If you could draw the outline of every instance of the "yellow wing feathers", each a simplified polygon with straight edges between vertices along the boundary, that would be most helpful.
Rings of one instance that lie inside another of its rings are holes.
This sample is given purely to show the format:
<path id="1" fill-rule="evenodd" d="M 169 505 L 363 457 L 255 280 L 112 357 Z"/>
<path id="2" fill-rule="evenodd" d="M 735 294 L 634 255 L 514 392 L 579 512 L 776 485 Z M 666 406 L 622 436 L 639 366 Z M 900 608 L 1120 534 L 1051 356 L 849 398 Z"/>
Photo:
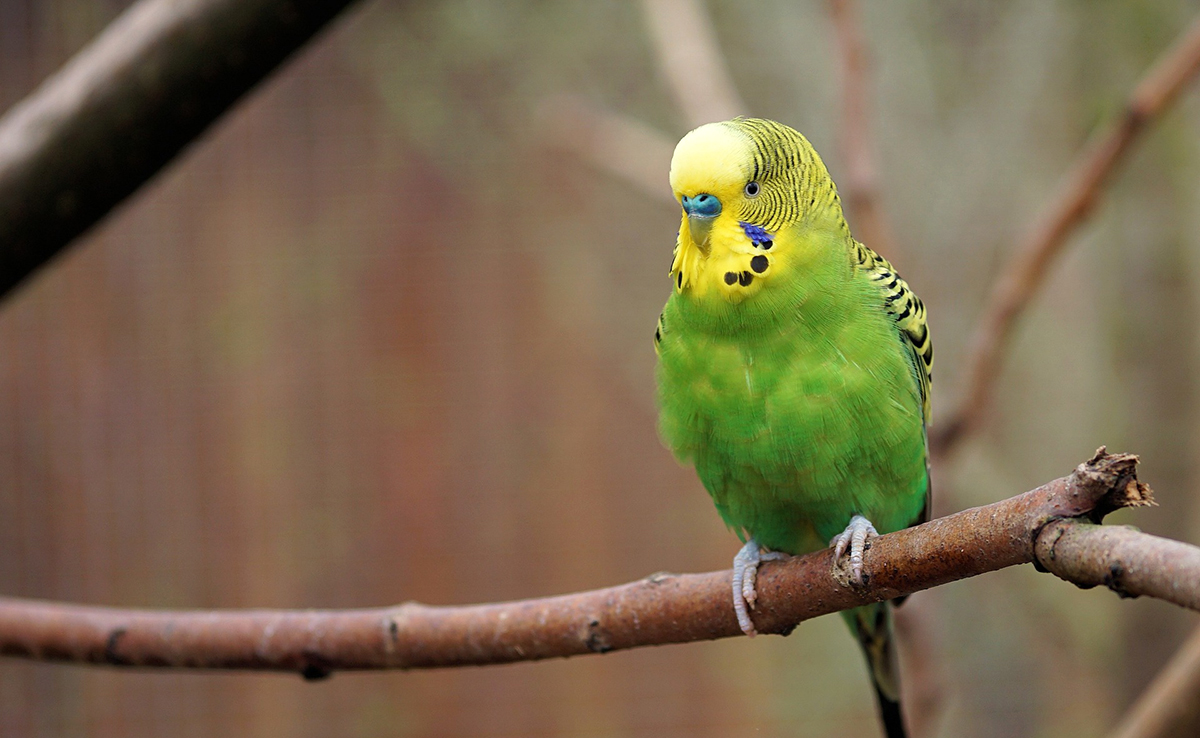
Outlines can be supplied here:
<path id="1" fill-rule="evenodd" d="M 855 266 L 883 293 L 884 308 L 895 321 L 911 355 L 917 376 L 925 423 L 929 425 L 931 410 L 930 391 L 934 356 L 932 343 L 927 323 L 925 306 L 887 260 L 863 244 L 854 241 Z"/>

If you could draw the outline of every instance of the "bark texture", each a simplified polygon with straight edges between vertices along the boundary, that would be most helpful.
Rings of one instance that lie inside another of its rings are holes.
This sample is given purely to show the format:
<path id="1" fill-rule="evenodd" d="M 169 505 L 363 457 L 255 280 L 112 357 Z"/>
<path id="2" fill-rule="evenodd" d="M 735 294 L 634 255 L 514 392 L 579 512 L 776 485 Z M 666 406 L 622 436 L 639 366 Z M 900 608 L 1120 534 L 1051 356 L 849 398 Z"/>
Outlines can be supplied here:
<path id="1" fill-rule="evenodd" d="M 127 10 L 63 68 L 0 118 L 0 295 L 6 293 L 148 180 L 231 106 L 330 21 L 351 0 L 143 0 Z"/>
<path id="2" fill-rule="evenodd" d="M 518 602 L 448 607 L 411 603 L 377 609 L 289 611 L 158 611 L 105 608 L 0 598 L 0 654 L 36 659 L 120 666 L 283 670 L 318 678 L 335 670 L 442 667 L 508 663 L 741 635 L 730 601 L 730 571 L 697 574 L 657 574 L 637 582 L 601 590 Z M 850 587 L 834 568 L 830 550 L 763 566 L 758 581 L 759 601 L 753 617 L 759 632 L 785 634 L 804 620 L 1019 564 L 1032 562 L 1082 586 L 1107 585 L 1123 596 L 1150 595 L 1200 610 L 1200 548 L 1121 528 L 1104 528 L 1093 523 L 1117 507 L 1152 504 L 1150 489 L 1136 479 L 1136 456 L 1108 454 L 1103 449 L 1069 475 L 1013 498 L 969 510 L 872 540 L 868 561 L 869 578 L 863 587 Z"/>

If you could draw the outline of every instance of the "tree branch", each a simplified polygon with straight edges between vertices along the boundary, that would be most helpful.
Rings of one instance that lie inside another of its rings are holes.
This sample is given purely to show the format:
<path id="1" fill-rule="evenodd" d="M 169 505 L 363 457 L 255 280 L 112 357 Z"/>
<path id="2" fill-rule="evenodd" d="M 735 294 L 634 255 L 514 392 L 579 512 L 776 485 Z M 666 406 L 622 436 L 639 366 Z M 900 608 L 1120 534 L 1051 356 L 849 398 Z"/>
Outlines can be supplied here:
<path id="1" fill-rule="evenodd" d="M 736 89 L 716 36 L 712 22 L 701 0 L 644 0 L 643 6 L 653 48 L 658 58 L 660 69 L 679 109 L 690 127 L 728 119 L 748 112 Z"/>
<path id="2" fill-rule="evenodd" d="M 0 120 L 0 295 L 4 294 L 96 222 L 151 177 L 241 97 L 330 21 L 351 0 L 142 0 L 121 14 L 102 34 Z"/>
<path id="3" fill-rule="evenodd" d="M 560 95 L 546 99 L 539 110 L 539 119 L 545 127 L 548 141 L 576 154 L 593 166 L 625 181 L 643 194 L 672 207 L 678 207 L 666 176 L 669 169 L 674 145 L 665 135 L 631 117 L 608 111 L 574 95 Z"/>
<path id="4" fill-rule="evenodd" d="M 858 9 L 854 0 L 830 0 L 830 10 L 837 37 L 841 61 L 842 123 L 839 134 L 842 157 L 846 167 L 843 179 L 845 198 L 857 238 L 890 260 L 898 258 L 896 244 L 880 204 L 880 187 L 875 153 L 870 132 L 868 67 L 869 63 L 866 40 L 862 31 Z"/>
<path id="5" fill-rule="evenodd" d="M 940 457 L 949 453 L 967 435 L 972 432 L 988 409 L 991 393 L 1001 367 L 1004 352 L 1015 322 L 1044 280 L 1050 264 L 1061 253 L 1069 237 L 1092 211 L 1107 179 L 1148 124 L 1174 101 L 1200 68 L 1200 16 L 1180 39 L 1163 55 L 1134 89 L 1119 120 L 1091 141 L 1067 175 L 1050 204 L 1016 248 L 1016 253 L 1005 272 L 996 282 L 976 329 L 969 353 L 966 390 L 958 409 L 930 434 L 931 451 Z"/>
<path id="6" fill-rule="evenodd" d="M 741 635 L 729 601 L 729 571 L 700 574 L 660 574 L 623 586 L 562 596 L 498 604 L 440 607 L 410 603 L 393 607 L 359 610 L 174 612 L 93 607 L 0 598 L 0 654 L 45 660 L 144 667 L 227 668 L 295 671 L 314 679 L 336 670 L 439 667 L 507 663 Z M 1096 519 L 1116 507 L 1150 504 L 1150 490 L 1136 479 L 1136 456 L 1105 454 L 1103 449 L 1072 474 L 1019 496 L 874 539 L 869 560 L 870 580 L 862 589 L 847 586 L 834 577 L 830 550 L 764 566 L 758 579 L 759 605 L 754 621 L 761 632 L 786 634 L 804 620 L 1031 561 L 1085 586 L 1108 584 L 1125 596 L 1151 595 L 1194 609 L 1200 604 L 1200 549 L 1133 531 L 1078 522 L 1078 518 Z M 1178 579 L 1153 571 L 1167 553 L 1180 559 L 1172 568 Z"/>
<path id="7" fill-rule="evenodd" d="M 1167 665 L 1136 701 L 1109 738 L 1166 738 L 1173 735 L 1195 735 L 1200 727 L 1200 627 L 1197 627 Z"/>

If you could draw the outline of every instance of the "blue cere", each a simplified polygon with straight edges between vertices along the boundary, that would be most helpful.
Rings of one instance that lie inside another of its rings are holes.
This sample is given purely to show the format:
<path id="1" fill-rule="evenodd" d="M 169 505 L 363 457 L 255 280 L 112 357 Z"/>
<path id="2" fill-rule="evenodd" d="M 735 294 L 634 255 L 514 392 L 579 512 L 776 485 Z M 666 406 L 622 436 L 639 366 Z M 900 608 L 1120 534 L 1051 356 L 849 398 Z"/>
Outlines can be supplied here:
<path id="1" fill-rule="evenodd" d="M 722 207 L 720 200 L 711 194 L 705 193 L 700 193 L 693 197 L 683 196 L 681 201 L 684 210 L 689 216 L 707 218 L 713 218 L 720 214 Z"/>
<path id="2" fill-rule="evenodd" d="M 739 222 L 745 233 L 754 246 L 765 249 L 770 249 L 773 244 L 773 235 L 768 232 L 759 226 L 744 222 Z"/>

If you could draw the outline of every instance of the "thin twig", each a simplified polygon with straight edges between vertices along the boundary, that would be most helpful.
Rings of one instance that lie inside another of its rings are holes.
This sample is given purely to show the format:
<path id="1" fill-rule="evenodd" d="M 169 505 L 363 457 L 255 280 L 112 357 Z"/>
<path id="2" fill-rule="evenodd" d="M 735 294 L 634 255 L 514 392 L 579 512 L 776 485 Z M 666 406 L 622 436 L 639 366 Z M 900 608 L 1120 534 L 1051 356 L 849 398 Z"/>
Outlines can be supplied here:
<path id="1" fill-rule="evenodd" d="M 1167 738 L 1174 735 L 1195 735 L 1200 732 L 1200 627 L 1197 627 L 1167 665 L 1156 677 L 1137 700 L 1109 738 Z"/>
<path id="2" fill-rule="evenodd" d="M 667 177 L 674 145 L 666 136 L 631 117 L 605 110 L 571 94 L 548 98 L 539 109 L 539 118 L 551 143 L 573 152 L 600 170 L 608 172 L 625 181 L 643 194 L 674 207 L 678 206 L 671 191 Z"/>
<path id="3" fill-rule="evenodd" d="M 6 293 L 148 180 L 241 97 L 336 16 L 351 0 L 143 0 L 133 5 L 61 69 L 0 119 L 0 296 Z"/>
<path id="4" fill-rule="evenodd" d="M 705 123 L 723 120 L 748 113 L 745 103 L 740 98 L 717 39 L 713 24 L 701 0 L 644 0 L 643 5 L 650 37 L 663 77 L 688 125 L 694 127 Z"/>
<path id="5" fill-rule="evenodd" d="M 1051 262 L 1061 253 L 1069 237 L 1092 211 L 1107 179 L 1122 160 L 1140 133 L 1178 97 L 1200 68 L 1200 18 L 1196 19 L 1186 33 L 1162 56 L 1135 88 L 1119 120 L 1091 141 L 1063 181 L 1056 196 L 1018 246 L 1008 268 L 996 282 L 975 331 L 968 359 L 966 390 L 958 409 L 930 435 L 931 451 L 943 457 L 978 426 L 987 409 L 1014 324 L 1044 280 Z"/>
<path id="6" fill-rule="evenodd" d="M 122 666 L 291 670 L 314 678 L 342 669 L 421 668 L 508 663 L 741 635 L 729 601 L 729 571 L 684 575 L 660 574 L 628 585 L 570 595 L 508 603 L 455 607 L 432 607 L 414 603 L 367 610 L 158 612 L 0 599 L 0 654 L 37 659 Z M 759 601 L 754 617 L 760 633 L 787 633 L 804 620 L 1034 560 L 1084 586 L 1111 583 L 1124 595 L 1149 594 L 1192 608 L 1200 607 L 1200 549 L 1129 530 L 1102 527 L 1072 520 L 1086 515 L 1091 520 L 1116 507 L 1150 503 L 1150 490 L 1136 480 L 1136 456 L 1104 454 L 1104 449 L 1070 475 L 1008 500 L 966 511 L 872 540 L 868 585 L 856 589 L 834 574 L 829 549 L 764 567 L 758 581 Z M 1089 545 L 1095 539 L 1107 540 L 1116 530 L 1120 539 L 1114 552 Z M 1164 567 L 1160 573 L 1143 577 L 1147 556 Z M 1119 570 L 1128 573 L 1112 583 L 1091 574 Z M 1180 556 L 1164 563 L 1158 555 L 1165 546 Z M 1163 588 L 1164 576 L 1186 585 Z"/>
<path id="7" fill-rule="evenodd" d="M 868 79 L 869 60 L 867 46 L 855 0 L 830 0 L 830 10 L 839 46 L 841 65 L 842 114 L 839 139 L 845 170 L 840 179 L 851 222 L 858 239 L 892 261 L 897 260 L 897 247 L 880 202 L 880 189 L 876 156 L 870 132 L 870 85 Z"/>
<path id="8" fill-rule="evenodd" d="M 939 659 L 938 638 L 939 611 L 932 597 L 913 598 L 894 612 L 894 623 L 901 656 L 902 676 L 906 717 L 913 734 L 923 736 L 936 734 L 935 728 L 942 717 L 945 704 L 944 673 Z"/>

